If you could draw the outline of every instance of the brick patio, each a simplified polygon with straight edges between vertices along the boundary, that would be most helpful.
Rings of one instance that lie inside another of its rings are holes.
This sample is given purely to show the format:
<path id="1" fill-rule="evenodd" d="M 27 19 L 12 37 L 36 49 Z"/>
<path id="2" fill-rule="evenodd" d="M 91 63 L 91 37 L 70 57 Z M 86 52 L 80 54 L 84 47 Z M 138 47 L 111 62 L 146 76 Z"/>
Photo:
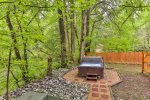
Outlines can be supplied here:
<path id="1" fill-rule="evenodd" d="M 117 72 L 113 70 L 105 69 L 104 72 L 104 79 L 98 80 L 97 81 L 87 80 L 85 78 L 81 77 L 78 76 L 78 70 L 76 69 L 74 69 L 70 71 L 63 76 L 64 78 L 64 79 L 78 83 L 90 84 L 88 85 L 90 85 L 90 88 L 88 96 L 88 100 L 112 100 L 112 96 L 110 90 L 110 86 L 112 86 L 118 83 L 118 82 L 122 82 L 121 81 L 120 77 L 119 77 Z"/>

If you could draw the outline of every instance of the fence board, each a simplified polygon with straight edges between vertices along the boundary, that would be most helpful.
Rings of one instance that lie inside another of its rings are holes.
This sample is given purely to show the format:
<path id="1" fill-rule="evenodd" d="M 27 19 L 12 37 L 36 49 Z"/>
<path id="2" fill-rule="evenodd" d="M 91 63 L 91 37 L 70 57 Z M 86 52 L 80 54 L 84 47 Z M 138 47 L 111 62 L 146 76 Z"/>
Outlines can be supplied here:
<path id="1" fill-rule="evenodd" d="M 142 64 L 142 52 L 115 52 L 107 53 L 93 52 L 87 52 L 87 54 L 86 52 L 87 56 L 94 56 L 94 55 L 98 56 L 102 56 L 103 57 L 105 62 L 112 63 L 116 63 L 131 64 Z"/>

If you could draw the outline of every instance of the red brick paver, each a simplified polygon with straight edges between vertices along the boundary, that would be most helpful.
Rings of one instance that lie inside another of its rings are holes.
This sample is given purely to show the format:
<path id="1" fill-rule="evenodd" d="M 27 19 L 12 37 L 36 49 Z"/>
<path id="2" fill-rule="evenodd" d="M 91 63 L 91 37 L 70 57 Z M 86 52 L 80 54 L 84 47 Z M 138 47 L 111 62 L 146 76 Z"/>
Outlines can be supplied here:
<path id="1" fill-rule="evenodd" d="M 103 93 L 107 93 L 107 89 L 101 89 L 100 91 Z"/>
<path id="2" fill-rule="evenodd" d="M 92 93 L 92 97 L 99 97 L 99 93 Z"/>
<path id="3" fill-rule="evenodd" d="M 100 84 L 106 84 L 106 82 L 100 82 Z"/>
<path id="4" fill-rule="evenodd" d="M 98 88 L 92 88 L 92 91 L 97 91 L 98 93 Z"/>
<path id="5" fill-rule="evenodd" d="M 98 87 L 98 84 L 94 84 L 91 86 L 95 87 Z"/>

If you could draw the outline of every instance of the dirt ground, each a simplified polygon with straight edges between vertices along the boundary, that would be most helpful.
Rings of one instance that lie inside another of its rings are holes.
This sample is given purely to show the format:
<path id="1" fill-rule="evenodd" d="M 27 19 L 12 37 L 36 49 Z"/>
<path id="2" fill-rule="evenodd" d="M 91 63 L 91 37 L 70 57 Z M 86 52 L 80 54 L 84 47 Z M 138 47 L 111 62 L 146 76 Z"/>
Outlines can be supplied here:
<path id="1" fill-rule="evenodd" d="M 115 100 L 150 100 L 150 75 L 147 75 L 141 74 L 141 65 L 135 65 L 119 64 L 106 64 L 107 66 L 105 67 L 109 68 L 113 68 L 119 73 L 121 78 L 124 81 L 120 83 L 119 84 L 112 87 L 113 95 Z"/>

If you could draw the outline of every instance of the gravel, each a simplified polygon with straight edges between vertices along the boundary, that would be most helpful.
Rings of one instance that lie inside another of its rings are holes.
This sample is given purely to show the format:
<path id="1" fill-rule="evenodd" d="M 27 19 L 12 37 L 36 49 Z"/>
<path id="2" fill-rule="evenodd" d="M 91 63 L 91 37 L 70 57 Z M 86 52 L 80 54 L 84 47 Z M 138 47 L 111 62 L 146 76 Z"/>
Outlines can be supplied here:
<path id="1" fill-rule="evenodd" d="M 150 82 L 148 78 L 148 77 L 145 76 L 140 74 L 130 74 L 128 73 L 127 75 L 121 74 L 121 76 L 123 80 L 123 82 L 113 87 L 112 88 L 113 94 L 115 98 L 115 100 L 121 100 L 119 99 L 128 100 L 150 100 Z"/>
<path id="2" fill-rule="evenodd" d="M 12 98 L 15 98 L 24 94 L 25 92 L 30 91 L 43 92 L 47 93 L 52 96 L 56 96 L 67 100 L 87 100 L 87 95 L 89 87 L 90 86 L 83 84 L 85 85 L 81 84 L 77 84 L 70 81 L 68 81 L 62 78 L 63 74 L 64 74 L 69 70 L 67 69 L 58 69 L 53 72 L 53 76 L 52 78 L 46 77 L 45 77 L 40 80 L 39 81 L 28 84 L 22 88 L 19 88 L 14 91 L 13 90 L 10 94 Z"/>
<path id="3" fill-rule="evenodd" d="M 150 100 L 150 75 L 141 74 L 141 65 L 137 65 L 121 64 L 109 64 L 108 68 L 113 68 L 119 72 L 122 80 L 124 81 L 122 82 L 121 83 L 116 85 L 111 88 L 112 89 L 112 93 L 114 97 L 115 100 Z"/>

